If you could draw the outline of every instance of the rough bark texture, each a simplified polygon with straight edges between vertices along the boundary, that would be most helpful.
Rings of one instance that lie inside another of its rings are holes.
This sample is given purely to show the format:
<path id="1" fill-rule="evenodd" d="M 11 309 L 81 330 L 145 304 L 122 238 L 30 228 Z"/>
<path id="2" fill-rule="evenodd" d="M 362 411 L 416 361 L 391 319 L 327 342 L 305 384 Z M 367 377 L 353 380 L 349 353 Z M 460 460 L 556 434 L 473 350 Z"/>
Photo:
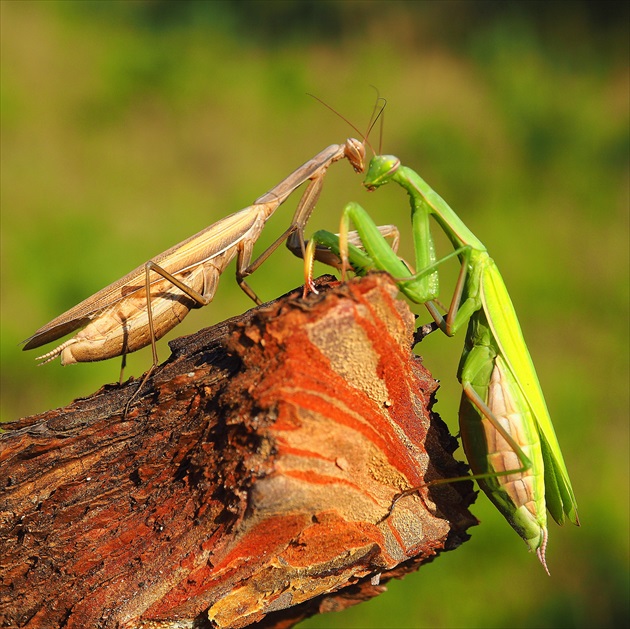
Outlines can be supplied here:
<path id="1" fill-rule="evenodd" d="M 138 382 L 106 386 L 88 399 L 11 424 L 1 443 L 0 474 L 5 486 L 0 502 L 0 621 L 4 626 L 63 627 L 289 627 L 311 614 L 341 609 L 382 593 L 384 581 L 415 570 L 442 550 L 454 548 L 467 538 L 466 529 L 476 522 L 466 509 L 472 498 L 472 483 L 444 484 L 401 499 L 390 513 L 393 498 L 405 488 L 463 472 L 450 455 L 456 445 L 439 418 L 428 416 L 437 385 L 411 351 L 414 319 L 404 303 L 395 299 L 396 287 L 384 276 L 371 276 L 342 285 L 324 286 L 322 293 L 303 301 L 297 293 L 171 344 L 173 356 L 154 373 L 125 418 L 122 411 Z"/>

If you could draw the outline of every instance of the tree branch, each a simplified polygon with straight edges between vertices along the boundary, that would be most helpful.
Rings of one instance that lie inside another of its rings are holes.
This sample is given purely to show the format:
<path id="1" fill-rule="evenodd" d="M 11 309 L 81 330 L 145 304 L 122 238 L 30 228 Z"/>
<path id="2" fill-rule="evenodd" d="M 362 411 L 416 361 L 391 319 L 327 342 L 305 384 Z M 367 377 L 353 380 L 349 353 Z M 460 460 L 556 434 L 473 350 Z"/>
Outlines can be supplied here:
<path id="1" fill-rule="evenodd" d="M 125 417 L 123 410 L 138 381 L 106 386 L 85 400 L 10 424 L 1 442 L 0 473 L 6 484 L 0 504 L 0 624 L 23 627 L 247 627 L 289 627 L 311 614 L 340 609 L 380 594 L 387 579 L 404 576 L 445 549 L 453 549 L 467 538 L 466 529 L 476 522 L 466 508 L 473 499 L 472 482 L 441 485 L 401 499 L 390 513 L 393 497 L 408 487 L 463 474 L 451 455 L 457 444 L 439 418 L 428 414 L 437 385 L 411 351 L 414 319 L 404 303 L 395 299 L 396 286 L 382 274 L 340 285 L 329 278 L 320 282 L 321 294 L 302 300 L 296 292 L 219 325 L 170 343 L 174 354 L 154 372 Z"/>

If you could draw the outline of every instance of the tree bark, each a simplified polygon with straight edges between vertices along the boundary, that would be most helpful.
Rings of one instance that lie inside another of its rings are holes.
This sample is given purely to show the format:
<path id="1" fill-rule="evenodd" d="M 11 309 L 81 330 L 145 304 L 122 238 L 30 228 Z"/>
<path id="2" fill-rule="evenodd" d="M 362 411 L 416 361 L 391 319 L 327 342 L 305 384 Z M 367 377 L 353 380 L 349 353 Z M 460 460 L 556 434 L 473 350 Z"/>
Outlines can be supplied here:
<path id="1" fill-rule="evenodd" d="M 90 397 L 58 409 L 9 424 L 1 442 L 0 476 L 6 485 L 0 500 L 0 623 L 14 627 L 289 627 L 311 614 L 340 609 L 380 594 L 387 579 L 402 576 L 467 539 L 466 529 L 477 522 L 466 509 L 474 498 L 471 482 L 437 485 L 391 503 L 402 490 L 436 479 L 460 476 L 463 469 L 450 455 L 457 445 L 440 419 L 430 413 L 437 385 L 412 352 L 414 320 L 406 305 L 396 299 L 396 287 L 385 275 L 373 275 L 341 285 L 330 278 L 320 282 L 320 293 L 303 300 L 296 292 L 216 326 L 172 342 L 173 355 L 153 373 L 125 415 L 124 408 L 139 381 L 106 386 Z"/>

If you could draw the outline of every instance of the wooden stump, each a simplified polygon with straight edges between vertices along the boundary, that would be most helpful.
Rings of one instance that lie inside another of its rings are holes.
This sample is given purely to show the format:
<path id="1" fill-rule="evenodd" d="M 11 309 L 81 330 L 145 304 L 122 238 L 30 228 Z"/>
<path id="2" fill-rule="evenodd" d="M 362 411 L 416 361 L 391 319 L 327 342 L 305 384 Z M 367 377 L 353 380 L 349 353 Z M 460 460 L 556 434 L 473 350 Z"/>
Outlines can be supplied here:
<path id="1" fill-rule="evenodd" d="M 343 608 L 384 592 L 383 582 L 411 572 L 443 550 L 456 547 L 467 538 L 466 529 L 477 521 L 466 510 L 474 496 L 470 482 L 439 485 L 401 499 L 390 513 L 393 498 L 403 490 L 436 479 L 462 475 L 462 468 L 450 455 L 457 445 L 440 419 L 429 414 L 437 384 L 410 350 L 415 320 L 387 276 L 373 275 L 341 285 L 328 278 L 320 283 L 321 293 L 302 300 L 298 291 L 224 323 L 170 343 L 174 355 L 152 375 L 125 418 L 123 410 L 138 381 L 106 386 L 89 398 L 9 425 L 1 440 L 0 473 L 5 486 L 0 501 L 0 625 L 28 627 L 289 627 L 309 615 Z"/>

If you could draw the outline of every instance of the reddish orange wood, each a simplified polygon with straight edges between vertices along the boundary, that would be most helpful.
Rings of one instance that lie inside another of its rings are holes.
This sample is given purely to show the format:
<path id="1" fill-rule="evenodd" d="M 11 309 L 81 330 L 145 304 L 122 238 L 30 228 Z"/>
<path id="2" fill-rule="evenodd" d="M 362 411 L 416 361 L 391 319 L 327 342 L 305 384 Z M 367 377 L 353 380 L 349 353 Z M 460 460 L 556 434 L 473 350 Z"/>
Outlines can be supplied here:
<path id="1" fill-rule="evenodd" d="M 462 475 L 450 454 L 456 445 L 440 420 L 427 414 L 437 385 L 411 352 L 413 318 L 405 304 L 395 299 L 396 287 L 384 276 L 372 276 L 330 289 L 305 301 L 293 294 L 224 324 L 173 343 L 174 356 L 152 376 L 136 407 L 123 419 L 122 410 L 135 385 L 110 386 L 68 407 L 16 422 L 2 439 L 0 476 L 5 482 L 0 523 L 0 624 L 34 627 L 175 627 L 179 621 L 213 622 L 216 627 L 244 627 L 259 621 L 265 626 L 286 627 L 313 613 L 341 608 L 382 593 L 385 580 L 402 575 L 467 538 L 465 529 L 475 522 L 466 509 L 472 498 L 471 483 L 440 485 L 422 495 L 402 498 L 390 514 L 393 497 L 405 488 L 422 484 L 430 462 L 431 479 Z"/>

